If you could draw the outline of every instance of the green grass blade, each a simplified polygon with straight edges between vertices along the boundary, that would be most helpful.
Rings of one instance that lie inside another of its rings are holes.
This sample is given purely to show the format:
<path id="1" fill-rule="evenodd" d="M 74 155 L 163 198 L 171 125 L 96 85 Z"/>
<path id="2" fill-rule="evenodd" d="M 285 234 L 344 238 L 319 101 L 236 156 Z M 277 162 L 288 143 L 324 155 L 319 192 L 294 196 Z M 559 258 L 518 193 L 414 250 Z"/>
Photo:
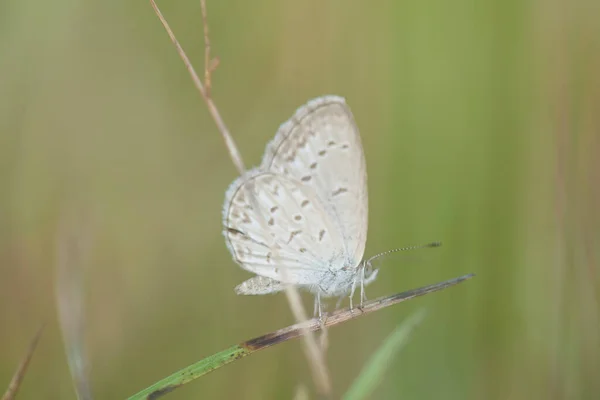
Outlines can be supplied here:
<path id="1" fill-rule="evenodd" d="M 424 318 L 425 314 L 425 310 L 420 310 L 405 320 L 392 332 L 376 352 L 374 353 L 357 378 L 344 396 L 344 400 L 357 400 L 364 399 L 373 392 L 376 387 L 380 382 L 392 359 L 401 349 L 406 343 L 412 331 Z"/>
<path id="2" fill-rule="evenodd" d="M 142 391 L 130 397 L 129 400 L 150 399 L 155 399 L 164 395 L 187 383 L 208 373 L 216 369 L 239 359 L 253 352 L 251 349 L 242 347 L 241 345 L 236 345 L 217 353 L 187 367 L 159 381 Z"/>

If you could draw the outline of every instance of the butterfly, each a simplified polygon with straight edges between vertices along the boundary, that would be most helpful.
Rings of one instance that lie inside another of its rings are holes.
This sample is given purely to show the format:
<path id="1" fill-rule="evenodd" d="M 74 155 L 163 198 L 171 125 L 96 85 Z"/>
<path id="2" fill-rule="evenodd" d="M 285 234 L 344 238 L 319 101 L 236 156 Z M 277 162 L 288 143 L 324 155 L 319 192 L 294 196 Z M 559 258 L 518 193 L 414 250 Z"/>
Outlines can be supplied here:
<path id="1" fill-rule="evenodd" d="M 289 283 L 315 294 L 315 313 L 321 316 L 321 297 L 350 296 L 350 308 L 356 287 L 361 288 L 361 305 L 365 298 L 364 287 L 376 279 L 379 270 L 373 268 L 369 260 L 363 260 L 367 236 L 368 216 L 368 201 L 366 164 L 359 132 L 350 109 L 343 98 L 329 95 L 314 99 L 299 108 L 290 119 L 280 126 L 273 140 L 268 144 L 260 166 L 246 172 L 232 183 L 226 193 L 223 211 L 223 232 L 227 246 L 235 261 L 244 269 L 257 275 L 236 286 L 235 293 L 242 295 L 261 295 L 279 292 Z"/>

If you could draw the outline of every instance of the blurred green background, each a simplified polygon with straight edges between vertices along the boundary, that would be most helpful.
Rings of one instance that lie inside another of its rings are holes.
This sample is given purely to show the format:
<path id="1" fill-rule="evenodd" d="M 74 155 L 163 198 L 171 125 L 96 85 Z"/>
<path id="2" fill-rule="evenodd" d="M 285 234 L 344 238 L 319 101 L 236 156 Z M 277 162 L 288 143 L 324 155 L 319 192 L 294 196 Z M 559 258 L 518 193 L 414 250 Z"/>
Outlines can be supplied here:
<path id="1" fill-rule="evenodd" d="M 457 287 L 396 306 L 330 330 L 327 357 L 337 398 L 343 394 L 369 357 L 396 325 L 417 309 L 427 308 L 428 316 L 396 359 L 373 399 L 600 399 L 599 259 L 600 253 L 600 2 L 594 1 L 344 1 L 208 0 L 213 53 L 222 60 L 213 77 L 213 95 L 249 166 L 258 164 L 265 146 L 281 123 L 310 98 L 330 93 L 345 96 L 362 133 L 369 173 L 370 221 L 367 255 L 396 247 L 441 240 L 444 247 L 386 258 L 380 277 L 367 291 L 370 299 L 475 271 L 478 277 Z M 0 387 L 5 387 L 41 322 L 48 322 L 18 398 L 75 398 L 59 328 L 55 292 L 56 271 L 61 262 L 82 270 L 90 383 L 96 399 L 121 399 L 212 353 L 293 322 L 285 296 L 237 297 L 232 288 L 250 276 L 233 262 L 221 236 L 221 210 L 225 190 L 237 175 L 219 134 L 177 54 L 147 1 L 57 1 L 10 0 L 0 3 Z M 301 384 L 314 396 L 311 376 L 298 340 L 275 347 L 232 364 L 174 392 L 166 398 L 291 398 Z M 203 65 L 202 26 L 198 0 L 161 1 L 162 10 L 198 69 Z M 85 247 L 81 260 L 57 255 L 57 248 L 70 247 L 65 230 L 79 236 Z M 312 297 L 304 296 L 309 311 Z"/>

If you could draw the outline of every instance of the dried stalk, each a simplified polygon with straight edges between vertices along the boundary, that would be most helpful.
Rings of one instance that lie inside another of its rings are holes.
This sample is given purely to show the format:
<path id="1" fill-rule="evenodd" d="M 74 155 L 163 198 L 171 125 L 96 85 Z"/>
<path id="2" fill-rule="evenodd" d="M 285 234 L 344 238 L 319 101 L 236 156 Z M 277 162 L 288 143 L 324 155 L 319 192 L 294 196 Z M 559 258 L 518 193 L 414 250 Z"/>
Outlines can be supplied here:
<path id="1" fill-rule="evenodd" d="M 40 338 L 44 327 L 43 324 L 38 330 L 30 344 L 27 352 L 21 361 L 7 389 L 2 398 L 2 400 L 14 400 L 20 386 L 23 380 L 29 364 L 31 360 Z"/>
<path id="2" fill-rule="evenodd" d="M 200 0 L 204 30 L 205 60 L 205 68 L 204 72 L 205 80 L 204 85 L 201 81 L 186 54 L 154 0 L 149 0 L 154 10 L 184 63 L 196 87 L 200 93 L 223 138 L 233 164 L 241 175 L 246 171 L 240 153 L 211 96 L 211 75 L 218 62 L 213 63 L 210 58 L 210 48 L 209 31 L 207 21 L 206 0 Z M 310 332 L 306 331 L 304 336 L 305 340 L 305 351 L 318 392 L 327 398 L 331 397 L 331 382 L 322 347 L 318 345 L 314 337 Z M 294 286 L 287 285 L 285 291 L 292 312 L 297 322 L 305 321 L 307 317 L 298 292 Z"/>

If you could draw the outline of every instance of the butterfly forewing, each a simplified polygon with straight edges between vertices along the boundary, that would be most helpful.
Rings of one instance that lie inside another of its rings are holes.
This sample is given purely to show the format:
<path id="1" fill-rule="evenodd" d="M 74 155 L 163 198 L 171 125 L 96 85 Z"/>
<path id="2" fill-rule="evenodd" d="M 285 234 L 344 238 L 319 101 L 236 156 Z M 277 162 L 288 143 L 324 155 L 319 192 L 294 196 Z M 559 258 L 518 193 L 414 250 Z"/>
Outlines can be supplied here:
<path id="1" fill-rule="evenodd" d="M 318 284 L 324 272 L 343 262 L 344 252 L 344 239 L 324 206 L 311 187 L 303 185 L 294 179 L 270 172 L 255 170 L 244 175 L 234 182 L 227 192 L 223 219 L 226 242 L 236 261 L 245 269 L 258 275 L 280 281 L 303 285 L 311 285 Z"/>
<path id="2" fill-rule="evenodd" d="M 350 110 L 343 98 L 335 96 L 326 96 L 311 101 L 299 109 L 292 118 L 280 127 L 274 139 L 268 146 L 260 168 L 291 178 L 308 187 L 312 188 L 343 239 L 344 260 L 338 268 L 351 264 L 353 268 L 361 261 L 365 250 L 368 216 L 368 205 L 366 165 L 359 133 Z"/>

